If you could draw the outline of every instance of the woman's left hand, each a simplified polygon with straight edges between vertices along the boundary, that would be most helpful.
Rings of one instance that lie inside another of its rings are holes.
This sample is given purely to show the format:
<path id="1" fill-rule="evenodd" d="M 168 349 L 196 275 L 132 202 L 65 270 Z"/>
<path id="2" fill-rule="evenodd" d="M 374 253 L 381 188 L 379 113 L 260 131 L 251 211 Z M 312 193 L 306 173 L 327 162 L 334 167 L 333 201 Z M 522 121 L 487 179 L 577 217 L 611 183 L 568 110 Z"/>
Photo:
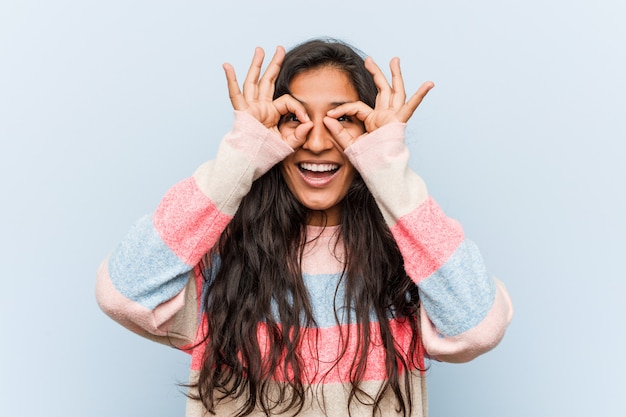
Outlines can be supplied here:
<path id="1" fill-rule="evenodd" d="M 358 139 L 350 135 L 337 119 L 343 116 L 350 116 L 355 117 L 364 123 L 365 130 L 369 133 L 387 124 L 399 122 L 404 123 L 408 121 L 429 91 L 434 87 L 434 83 L 430 81 L 423 83 L 417 91 L 407 101 L 402 74 L 401 74 L 399 58 L 393 58 L 390 63 L 391 75 L 391 86 L 387 80 L 384 74 L 370 56 L 365 61 L 365 66 L 372 75 L 378 90 L 374 109 L 361 101 L 342 104 L 328 112 L 324 122 L 344 150 Z"/>

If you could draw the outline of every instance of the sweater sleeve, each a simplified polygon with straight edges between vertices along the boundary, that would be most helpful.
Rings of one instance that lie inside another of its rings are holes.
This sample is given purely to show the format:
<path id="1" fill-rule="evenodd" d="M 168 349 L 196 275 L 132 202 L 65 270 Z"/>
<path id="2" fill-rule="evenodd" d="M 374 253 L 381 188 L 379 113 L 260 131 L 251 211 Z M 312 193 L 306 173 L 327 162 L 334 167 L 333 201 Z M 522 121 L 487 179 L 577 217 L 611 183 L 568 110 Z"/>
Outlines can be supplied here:
<path id="1" fill-rule="evenodd" d="M 421 302 L 421 325 L 422 341 L 430 357 L 441 361 L 456 362 L 468 361 L 496 346 L 504 335 L 505 330 L 512 318 L 512 304 L 505 288 L 500 282 L 488 273 L 481 255 L 474 243 L 466 239 L 461 224 L 446 216 L 434 200 L 429 196 L 424 181 L 408 167 L 409 153 L 404 141 L 406 124 L 397 123 L 384 126 L 362 137 L 345 150 L 346 154 L 359 172 L 374 196 L 403 256 L 407 273 L 418 286 Z"/>
<path id="2" fill-rule="evenodd" d="M 235 122 L 232 130 L 222 140 L 215 159 L 200 166 L 191 177 L 176 184 L 167 192 L 154 213 L 140 219 L 100 267 L 97 275 L 96 298 L 104 312 L 124 326 L 144 336 L 162 343 L 183 347 L 194 341 L 198 317 L 198 301 L 202 285 L 202 278 L 197 266 L 201 259 L 214 245 L 236 211 L 242 199 L 248 192 L 253 182 L 293 151 L 282 139 L 246 113 L 235 111 Z"/>

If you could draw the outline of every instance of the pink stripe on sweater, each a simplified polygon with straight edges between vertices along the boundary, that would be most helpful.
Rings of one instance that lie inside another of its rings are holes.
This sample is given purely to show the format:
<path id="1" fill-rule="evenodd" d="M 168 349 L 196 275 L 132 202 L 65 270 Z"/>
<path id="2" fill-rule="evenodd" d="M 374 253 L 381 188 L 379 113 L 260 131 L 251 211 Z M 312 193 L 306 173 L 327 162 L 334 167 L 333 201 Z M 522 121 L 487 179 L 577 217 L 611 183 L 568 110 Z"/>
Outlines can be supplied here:
<path id="1" fill-rule="evenodd" d="M 357 325 L 346 325 L 320 329 L 304 329 L 300 352 L 304 367 L 303 382 L 308 384 L 327 383 L 340 383 L 349 381 L 353 366 L 353 359 L 358 352 Z M 385 360 L 385 351 L 382 345 L 380 334 L 376 325 L 372 324 L 370 330 L 371 344 L 368 352 L 367 367 L 363 376 L 363 381 L 381 381 L 386 379 Z M 408 324 L 391 319 L 390 326 L 396 341 L 396 347 L 402 350 L 404 359 L 411 365 L 424 369 L 424 350 L 422 344 L 418 341 L 418 348 L 412 359 L 408 359 L 411 339 L 410 328 Z M 197 371 L 202 368 L 204 349 L 204 344 L 200 344 L 194 350 L 192 357 L 192 369 Z M 257 335 L 262 352 L 266 353 L 269 343 L 264 323 L 259 323 Z M 278 373 L 274 378 L 278 381 L 285 381 L 284 369 L 279 368 Z M 344 341 L 341 337 L 347 338 L 349 333 L 349 338 L 345 352 L 341 348 Z M 206 320 L 203 316 L 203 324 L 202 328 L 206 328 Z M 337 362 L 338 357 L 342 359 Z"/>
<path id="2" fill-rule="evenodd" d="M 193 177 L 180 182 L 170 189 L 161 202 L 153 217 L 155 227 L 161 238 L 178 257 L 189 265 L 195 266 L 200 260 L 213 246 L 231 219 L 228 215 L 221 213 L 213 203 L 198 187 Z"/>
<path id="3" fill-rule="evenodd" d="M 461 225 L 456 221 L 447 217 L 434 200 L 429 197 L 426 201 L 410 213 L 402 217 L 391 229 L 405 261 L 405 268 L 408 274 L 415 282 L 419 283 L 440 268 L 451 256 L 464 239 L 464 235 Z"/>

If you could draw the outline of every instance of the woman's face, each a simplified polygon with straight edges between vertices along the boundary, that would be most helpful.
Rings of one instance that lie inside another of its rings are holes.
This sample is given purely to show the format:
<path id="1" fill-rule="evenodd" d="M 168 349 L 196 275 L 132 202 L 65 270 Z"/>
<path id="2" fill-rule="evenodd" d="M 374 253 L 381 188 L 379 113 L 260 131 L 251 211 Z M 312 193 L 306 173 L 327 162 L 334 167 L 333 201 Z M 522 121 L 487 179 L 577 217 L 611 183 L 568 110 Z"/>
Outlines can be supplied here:
<path id="1" fill-rule="evenodd" d="M 358 94 L 349 77 L 345 72 L 332 67 L 326 66 L 305 71 L 295 75 L 290 84 L 291 95 L 303 104 L 313 125 L 307 136 L 305 143 L 281 163 L 282 173 L 289 189 L 298 200 L 311 211 L 308 224 L 313 225 L 337 225 L 340 221 L 340 203 L 346 195 L 355 175 L 355 169 L 344 154 L 342 149 L 333 138 L 323 121 L 328 111 L 343 103 L 359 101 Z M 353 137 L 357 137 L 365 132 L 363 125 L 357 118 L 347 117 L 337 118 Z M 297 127 L 299 122 L 294 115 L 286 115 L 278 128 L 283 135 Z"/>

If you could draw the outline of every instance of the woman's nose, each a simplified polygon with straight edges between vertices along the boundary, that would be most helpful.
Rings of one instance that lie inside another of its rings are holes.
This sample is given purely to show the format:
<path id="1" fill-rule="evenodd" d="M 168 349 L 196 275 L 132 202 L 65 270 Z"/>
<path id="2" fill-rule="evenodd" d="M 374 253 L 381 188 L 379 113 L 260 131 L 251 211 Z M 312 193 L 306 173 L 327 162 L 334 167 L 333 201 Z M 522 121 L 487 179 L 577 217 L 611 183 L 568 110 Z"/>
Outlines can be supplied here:
<path id="1" fill-rule="evenodd" d="M 308 134 L 306 140 L 301 147 L 315 153 L 319 153 L 332 148 L 335 145 L 331 134 L 323 122 L 323 117 L 318 120 L 313 120 L 314 125 Z"/>

